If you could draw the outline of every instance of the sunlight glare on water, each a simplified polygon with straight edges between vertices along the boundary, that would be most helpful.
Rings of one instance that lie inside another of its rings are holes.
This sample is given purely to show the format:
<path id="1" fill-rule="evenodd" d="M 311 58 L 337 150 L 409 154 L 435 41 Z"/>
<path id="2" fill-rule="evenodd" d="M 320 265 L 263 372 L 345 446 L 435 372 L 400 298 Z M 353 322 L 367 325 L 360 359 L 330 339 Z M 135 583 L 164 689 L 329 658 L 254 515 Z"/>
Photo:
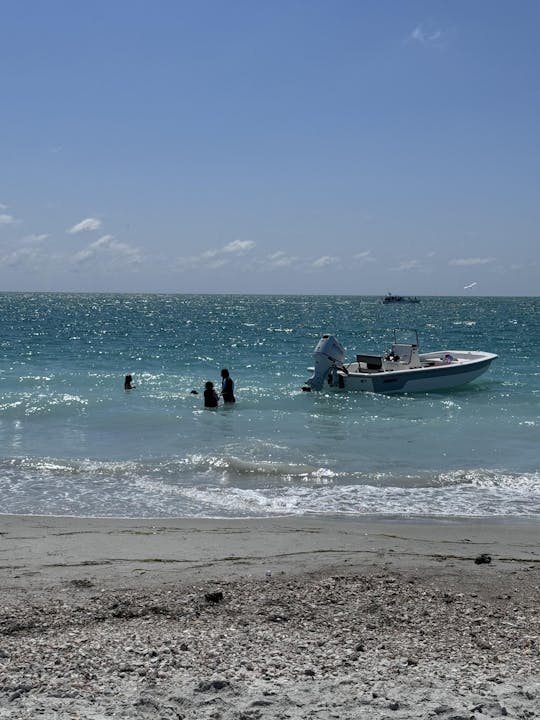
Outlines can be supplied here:
<path id="1" fill-rule="evenodd" d="M 374 297 L 1 294 L 0 478 L 3 486 L 1 512 L 75 515 L 220 517 L 315 513 L 330 514 L 540 515 L 539 444 L 540 377 L 536 349 L 540 338 L 538 298 L 422 298 L 418 305 L 386 306 Z M 499 356 L 484 377 L 452 391 L 410 395 L 302 393 L 316 342 L 325 331 L 337 335 L 352 360 L 356 352 L 381 353 L 390 344 L 394 327 L 418 328 L 422 352 L 449 348 L 487 350 Z M 202 405 L 203 382 L 211 379 L 219 390 L 220 368 L 228 367 L 236 384 L 237 405 L 208 411 Z M 123 376 L 132 373 L 137 389 L 123 391 Z"/>

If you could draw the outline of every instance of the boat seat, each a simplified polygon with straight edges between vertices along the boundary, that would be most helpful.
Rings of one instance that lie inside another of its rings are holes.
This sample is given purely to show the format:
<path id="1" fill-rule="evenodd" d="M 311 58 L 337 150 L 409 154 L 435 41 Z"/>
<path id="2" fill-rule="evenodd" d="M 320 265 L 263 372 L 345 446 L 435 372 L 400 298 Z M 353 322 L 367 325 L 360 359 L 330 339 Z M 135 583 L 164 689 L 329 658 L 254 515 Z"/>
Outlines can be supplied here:
<path id="1" fill-rule="evenodd" d="M 360 363 L 365 363 L 368 370 L 382 370 L 382 358 L 377 355 L 357 354 L 356 359 L 360 367 Z"/>

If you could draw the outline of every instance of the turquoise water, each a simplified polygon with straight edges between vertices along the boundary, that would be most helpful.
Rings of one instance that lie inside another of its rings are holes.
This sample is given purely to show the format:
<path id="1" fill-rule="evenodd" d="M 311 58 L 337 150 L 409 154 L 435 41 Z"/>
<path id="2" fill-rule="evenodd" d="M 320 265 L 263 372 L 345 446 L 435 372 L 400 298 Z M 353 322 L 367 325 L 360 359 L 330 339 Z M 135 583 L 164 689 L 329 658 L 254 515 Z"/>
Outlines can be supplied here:
<path id="1" fill-rule="evenodd" d="M 425 298 L 417 305 L 384 305 L 375 297 L 0 294 L 0 512 L 86 516 L 159 517 L 237 517 L 316 513 L 438 515 L 540 515 L 540 298 Z M 351 360 L 357 352 L 381 352 L 390 344 L 394 327 L 418 328 L 421 351 L 444 349 L 486 350 L 500 355 L 485 375 L 468 385 L 451 391 L 417 395 L 330 394 L 302 393 L 312 362 L 312 352 L 322 332 L 333 332 L 343 343 Z M 219 370 L 228 366 L 236 385 L 236 406 L 204 411 L 202 393 L 206 379 L 219 385 Z M 124 392 L 123 377 L 130 372 L 138 388 Z"/>

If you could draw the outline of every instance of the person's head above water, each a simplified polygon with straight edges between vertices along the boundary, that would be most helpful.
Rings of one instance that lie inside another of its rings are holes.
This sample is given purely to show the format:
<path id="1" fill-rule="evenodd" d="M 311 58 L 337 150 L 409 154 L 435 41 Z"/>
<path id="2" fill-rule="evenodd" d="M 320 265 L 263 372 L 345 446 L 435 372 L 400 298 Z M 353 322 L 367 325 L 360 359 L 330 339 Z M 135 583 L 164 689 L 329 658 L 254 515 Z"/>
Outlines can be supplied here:
<path id="1" fill-rule="evenodd" d="M 222 378 L 226 378 L 229 377 L 229 373 L 228 369 L 224 368 L 221 371 L 221 376 Z"/>

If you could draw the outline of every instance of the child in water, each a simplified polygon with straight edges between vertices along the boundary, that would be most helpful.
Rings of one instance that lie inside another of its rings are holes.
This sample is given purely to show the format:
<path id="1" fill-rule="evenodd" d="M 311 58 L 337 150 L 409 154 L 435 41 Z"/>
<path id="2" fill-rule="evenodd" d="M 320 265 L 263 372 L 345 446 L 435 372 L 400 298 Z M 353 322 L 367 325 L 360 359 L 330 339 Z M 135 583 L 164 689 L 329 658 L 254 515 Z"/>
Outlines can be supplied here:
<path id="1" fill-rule="evenodd" d="M 207 381 L 205 384 L 204 397 L 204 407 L 213 408 L 218 406 L 218 396 L 211 381 Z"/>

